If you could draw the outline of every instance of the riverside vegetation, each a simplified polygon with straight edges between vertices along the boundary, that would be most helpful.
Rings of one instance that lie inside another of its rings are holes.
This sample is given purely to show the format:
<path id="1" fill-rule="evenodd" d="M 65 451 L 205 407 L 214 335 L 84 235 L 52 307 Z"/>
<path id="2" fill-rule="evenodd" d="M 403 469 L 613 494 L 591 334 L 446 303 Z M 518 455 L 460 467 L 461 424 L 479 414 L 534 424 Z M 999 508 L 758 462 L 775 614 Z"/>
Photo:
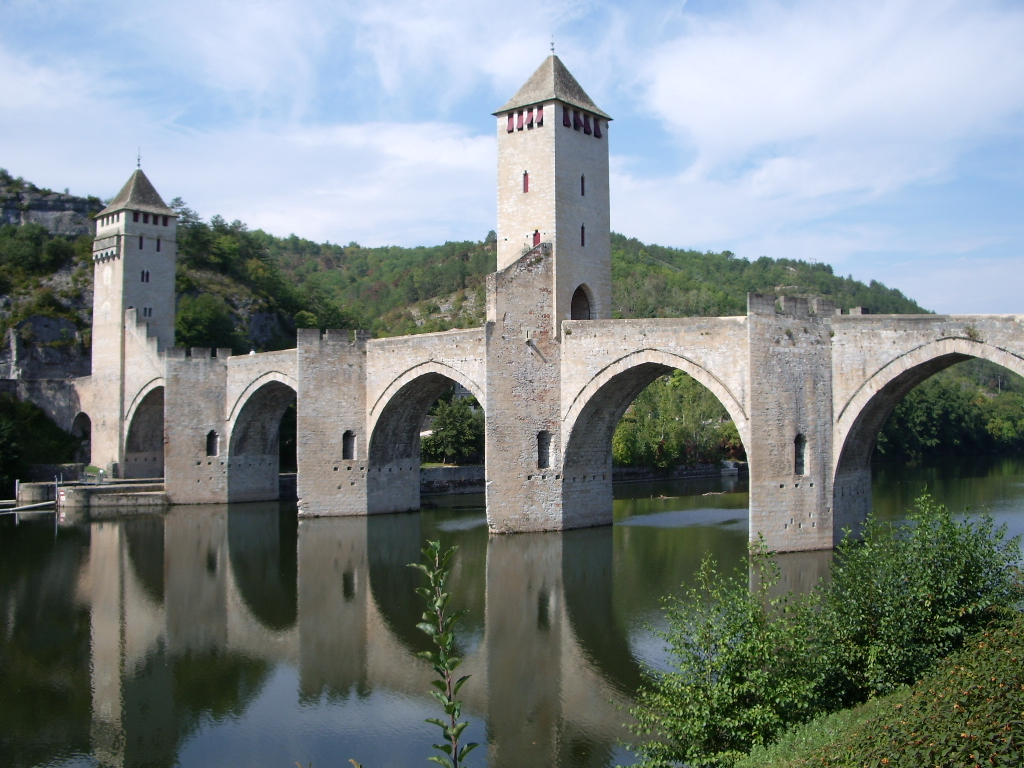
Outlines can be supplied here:
<path id="1" fill-rule="evenodd" d="M 649 768 L 673 766 L 862 765 L 1018 765 L 1024 749 L 1020 705 L 1024 692 L 1021 606 L 1024 593 L 1019 566 L 1020 538 L 1007 539 L 988 517 L 962 521 L 925 494 L 902 527 L 868 519 L 861 540 L 847 536 L 836 552 L 829 581 L 807 596 L 770 597 L 779 572 L 767 553 L 755 550 L 751 556 L 757 587 L 750 589 L 747 571 L 730 576 L 720 573 L 712 560 L 704 561 L 696 588 L 664 600 L 667 629 L 660 634 L 671 652 L 669 671 L 648 670 L 633 709 L 641 765 Z M 936 665 L 967 646 L 971 650 Z"/>

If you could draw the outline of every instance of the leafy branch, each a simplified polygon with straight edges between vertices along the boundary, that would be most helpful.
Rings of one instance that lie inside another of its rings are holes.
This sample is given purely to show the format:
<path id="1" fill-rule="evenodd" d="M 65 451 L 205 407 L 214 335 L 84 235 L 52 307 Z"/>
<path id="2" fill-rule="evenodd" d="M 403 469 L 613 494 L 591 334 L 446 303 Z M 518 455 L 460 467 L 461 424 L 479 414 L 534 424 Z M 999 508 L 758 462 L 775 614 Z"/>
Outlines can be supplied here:
<path id="1" fill-rule="evenodd" d="M 430 756 L 429 760 L 449 768 L 460 768 L 467 755 L 479 744 L 469 743 L 460 746 L 460 738 L 470 721 L 460 721 L 462 704 L 457 695 L 469 676 L 456 679 L 455 672 L 463 660 L 454 654 L 454 627 L 465 611 L 447 612 L 450 594 L 444 591 L 449 574 L 448 564 L 456 550 L 455 546 L 442 553 L 439 541 L 431 541 L 421 550 L 424 562 L 409 565 L 423 572 L 429 586 L 417 588 L 417 592 L 428 604 L 418 628 L 431 638 L 438 650 L 419 653 L 419 657 L 429 662 L 439 677 L 430 683 L 435 689 L 432 693 L 443 706 L 446 719 L 429 718 L 425 721 L 440 727 L 446 743 L 432 746 L 443 754 Z"/>

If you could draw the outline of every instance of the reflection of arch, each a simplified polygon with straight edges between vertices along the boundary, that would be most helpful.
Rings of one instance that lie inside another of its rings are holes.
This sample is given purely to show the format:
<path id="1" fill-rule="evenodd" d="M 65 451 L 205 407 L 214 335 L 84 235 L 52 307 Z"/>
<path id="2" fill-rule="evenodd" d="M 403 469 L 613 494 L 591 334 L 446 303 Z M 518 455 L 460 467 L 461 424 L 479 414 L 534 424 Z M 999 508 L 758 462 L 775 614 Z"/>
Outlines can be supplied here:
<path id="1" fill-rule="evenodd" d="M 124 462 L 121 475 L 126 478 L 154 478 L 163 477 L 164 446 L 164 386 L 154 386 L 135 406 L 129 424 L 125 441 Z"/>
<path id="2" fill-rule="evenodd" d="M 592 317 L 592 302 L 589 289 L 585 285 L 581 284 L 576 290 L 571 298 L 570 311 L 570 316 L 572 320 L 590 320 Z"/>
<path id="3" fill-rule="evenodd" d="M 415 569 L 408 567 L 409 563 L 420 562 L 422 542 L 419 515 L 376 515 L 367 519 L 367 549 L 370 592 L 376 607 L 390 632 L 404 647 L 415 653 L 432 649 L 431 640 L 417 627 L 423 612 L 423 600 L 414 590 L 422 585 L 422 575 Z"/>
<path id="4" fill-rule="evenodd" d="M 297 619 L 297 518 L 292 514 L 283 514 L 277 503 L 263 505 L 247 505 L 243 507 L 230 507 L 228 513 L 228 534 L 229 556 L 234 581 L 244 602 L 257 620 L 266 628 L 279 631 L 295 626 Z"/>
<path id="5" fill-rule="evenodd" d="M 80 441 L 79 447 L 76 451 L 75 460 L 81 463 L 87 464 L 91 463 L 91 419 L 86 413 L 80 412 L 75 417 L 71 427 L 71 434 Z"/>
<path id="6" fill-rule="evenodd" d="M 576 640 L 596 670 L 619 691 L 634 692 L 642 681 L 641 668 L 630 645 L 626 629 L 616 622 L 614 603 L 613 553 L 614 547 L 614 529 L 611 525 L 563 532 L 562 537 L 562 576 L 566 611 Z"/>
<path id="7" fill-rule="evenodd" d="M 725 383 L 701 366 L 685 357 L 653 349 L 643 349 L 620 358 L 602 369 L 577 393 L 563 419 L 563 437 L 566 442 L 566 462 L 570 457 L 570 445 L 584 443 L 610 450 L 611 437 L 619 420 L 632 401 L 654 380 L 674 369 L 682 370 L 713 393 L 725 408 L 736 426 L 743 444 L 749 444 L 747 416 L 742 405 Z"/>
<path id="8" fill-rule="evenodd" d="M 846 526 L 856 529 L 871 509 L 871 458 L 878 433 L 896 406 L 910 391 L 935 374 L 957 363 L 973 358 L 984 359 L 1024 376 L 1024 358 L 993 345 L 964 338 L 945 338 L 923 344 L 897 357 L 882 367 L 864 382 L 845 403 L 839 404 L 833 441 L 834 479 L 833 487 L 834 535 L 838 539 Z"/>
<path id="9" fill-rule="evenodd" d="M 128 549 L 129 558 L 140 583 L 151 598 L 158 603 L 164 602 L 164 521 L 162 517 L 137 517 L 124 520 L 121 524 L 124 528 Z"/>

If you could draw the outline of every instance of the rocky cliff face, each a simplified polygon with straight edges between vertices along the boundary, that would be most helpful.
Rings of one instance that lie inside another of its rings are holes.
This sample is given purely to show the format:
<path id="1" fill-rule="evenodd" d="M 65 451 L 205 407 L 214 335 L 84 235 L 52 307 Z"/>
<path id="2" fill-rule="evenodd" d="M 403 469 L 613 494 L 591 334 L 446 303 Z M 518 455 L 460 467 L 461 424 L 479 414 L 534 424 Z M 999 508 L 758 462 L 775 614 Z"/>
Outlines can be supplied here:
<path id="1" fill-rule="evenodd" d="M 70 238 L 94 234 L 94 225 L 91 217 L 103 208 L 102 202 L 96 197 L 84 198 L 68 194 L 54 193 L 47 190 L 21 189 L 11 186 L 0 188 L 0 226 L 8 224 L 21 225 L 32 223 L 43 225 L 53 234 Z"/>

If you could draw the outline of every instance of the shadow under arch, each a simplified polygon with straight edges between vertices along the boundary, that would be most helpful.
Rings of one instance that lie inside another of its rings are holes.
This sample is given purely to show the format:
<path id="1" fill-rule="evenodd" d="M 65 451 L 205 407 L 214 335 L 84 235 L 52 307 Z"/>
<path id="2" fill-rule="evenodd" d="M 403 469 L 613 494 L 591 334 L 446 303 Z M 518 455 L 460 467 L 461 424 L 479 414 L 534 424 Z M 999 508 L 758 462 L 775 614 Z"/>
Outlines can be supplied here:
<path id="1" fill-rule="evenodd" d="M 164 387 L 160 385 L 154 387 L 145 395 L 134 409 L 130 419 L 125 441 L 124 462 L 120 476 L 127 478 L 161 478 L 164 474 Z"/>
<path id="2" fill-rule="evenodd" d="M 228 510 L 228 540 L 229 558 L 235 583 L 244 602 L 258 622 L 268 629 L 279 632 L 296 626 L 298 607 L 298 581 L 297 558 L 298 530 L 296 515 L 283 513 L 278 502 L 265 502 L 255 504 L 231 505 Z"/>
<path id="3" fill-rule="evenodd" d="M 288 384 L 271 379 L 253 391 L 239 410 L 231 430 L 228 455 L 228 498 L 231 502 L 254 501 L 271 501 L 279 498 L 280 449 L 280 424 L 285 411 L 296 399 L 296 391 Z"/>
<path id="4" fill-rule="evenodd" d="M 379 410 L 371 426 L 368 454 L 367 491 L 368 513 L 401 512 L 420 509 L 420 430 L 429 410 L 438 397 L 455 384 L 460 384 L 476 396 L 480 407 L 479 387 L 452 369 L 448 369 L 450 376 L 434 370 L 427 370 L 397 387 Z"/>
<path id="5" fill-rule="evenodd" d="M 165 566 L 164 549 L 164 519 L 160 517 L 137 517 L 125 519 L 123 523 L 129 558 L 135 574 L 144 590 L 157 604 L 164 603 L 164 570 Z"/>
<path id="6" fill-rule="evenodd" d="M 997 347 L 983 342 L 958 338 L 946 338 L 923 345 L 897 358 L 871 376 L 840 409 L 835 430 L 833 492 L 833 538 L 838 544 L 846 527 L 856 533 L 872 508 L 872 475 L 871 460 L 878 434 L 897 405 L 916 387 L 932 376 L 956 364 L 972 359 L 986 360 L 1024 377 L 1024 360 Z"/>
<path id="7" fill-rule="evenodd" d="M 589 526 L 612 523 L 612 439 L 619 421 L 639 394 L 657 379 L 678 369 L 689 375 L 714 395 L 733 421 L 743 443 L 747 445 L 748 429 L 746 413 L 731 392 L 711 373 L 683 357 L 654 350 L 643 350 L 622 358 L 601 371 L 576 395 L 563 420 L 563 438 L 565 447 L 562 461 L 564 497 L 563 512 L 568 520 L 589 520 Z"/>

